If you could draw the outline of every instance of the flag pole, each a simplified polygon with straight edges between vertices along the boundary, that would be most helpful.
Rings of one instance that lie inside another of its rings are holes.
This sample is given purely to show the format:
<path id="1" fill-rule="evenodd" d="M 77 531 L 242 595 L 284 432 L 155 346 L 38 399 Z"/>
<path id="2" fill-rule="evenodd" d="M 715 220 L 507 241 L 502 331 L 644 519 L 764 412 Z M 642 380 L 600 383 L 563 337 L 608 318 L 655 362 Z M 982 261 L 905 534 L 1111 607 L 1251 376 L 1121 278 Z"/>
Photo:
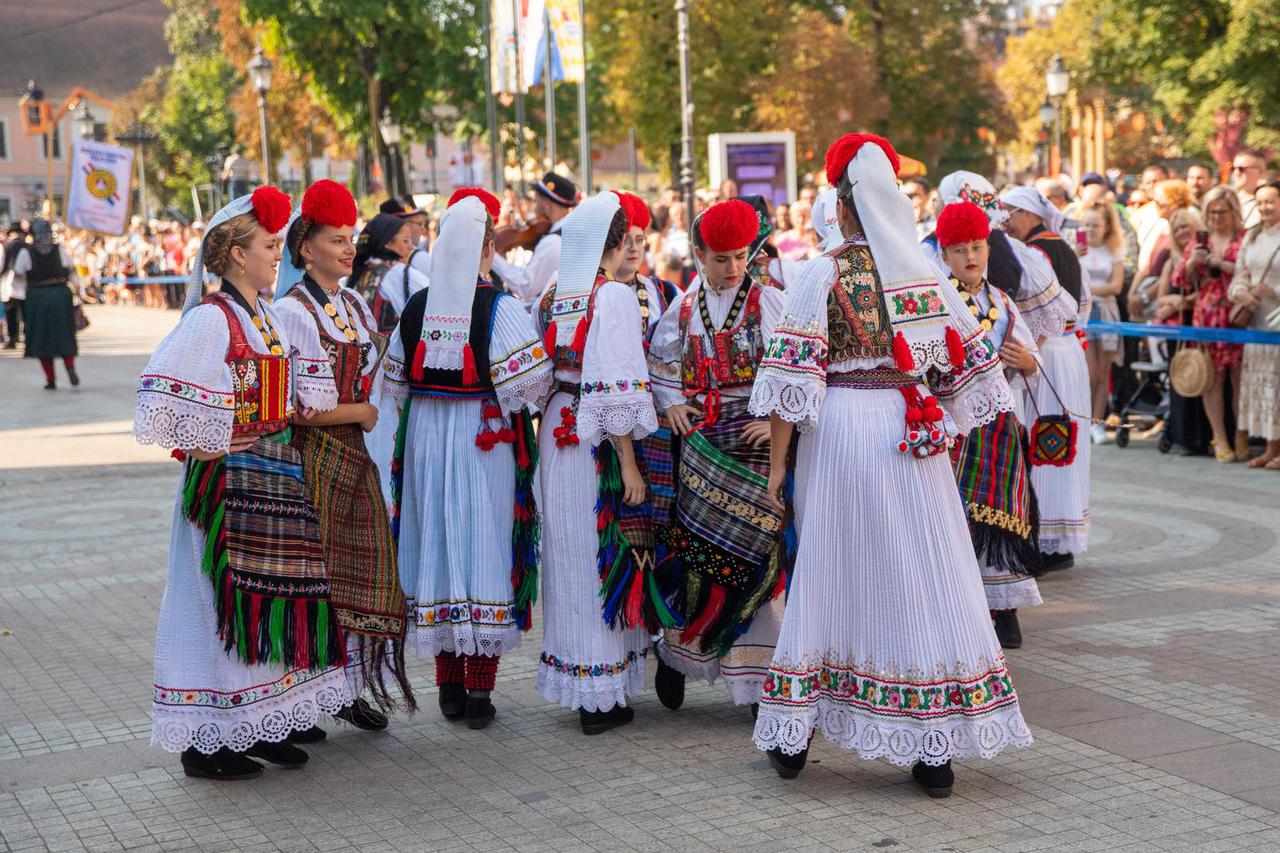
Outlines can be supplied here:
<path id="1" fill-rule="evenodd" d="M 578 87 L 579 151 L 580 166 L 579 170 L 584 194 L 591 195 L 593 186 L 593 163 L 591 153 L 590 132 L 588 110 L 587 71 L 585 0 L 579 0 L 580 29 L 582 58 L 582 78 Z"/>
<path id="2" fill-rule="evenodd" d="M 499 137 L 496 106 L 494 95 L 493 62 L 493 50 L 495 39 L 492 27 L 493 14 L 490 5 L 493 0 L 482 0 L 482 27 L 485 39 L 485 58 L 484 65 L 486 112 L 489 138 L 490 158 L 490 178 L 494 194 L 500 195 L 504 184 L 503 165 L 505 161 L 505 155 Z"/>
<path id="3" fill-rule="evenodd" d="M 523 201 L 526 190 L 525 172 L 526 144 L 525 135 L 526 119 L 524 95 L 525 89 L 521 51 L 521 31 L 522 21 L 520 0 L 511 0 L 512 6 L 515 61 L 515 100 L 517 160 L 518 168 L 518 183 L 520 199 Z"/>
<path id="4" fill-rule="evenodd" d="M 548 6 L 544 2 L 543 13 L 543 22 L 544 26 L 543 37 L 544 50 L 543 83 L 545 98 L 546 126 L 546 150 L 549 162 L 547 170 L 554 170 L 557 162 L 554 87 L 554 74 L 552 56 L 553 36 Z"/>

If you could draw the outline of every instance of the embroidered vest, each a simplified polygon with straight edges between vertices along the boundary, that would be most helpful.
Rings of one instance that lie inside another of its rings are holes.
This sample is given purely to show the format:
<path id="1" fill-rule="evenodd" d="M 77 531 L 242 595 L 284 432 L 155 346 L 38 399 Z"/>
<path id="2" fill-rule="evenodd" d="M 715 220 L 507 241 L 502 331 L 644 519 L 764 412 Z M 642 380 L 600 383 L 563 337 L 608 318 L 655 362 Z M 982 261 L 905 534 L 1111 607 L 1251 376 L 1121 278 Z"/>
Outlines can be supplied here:
<path id="1" fill-rule="evenodd" d="M 575 350 L 568 344 L 562 344 L 557 341 L 555 345 L 554 362 L 555 369 L 582 371 L 582 353 Z M 594 298 L 596 290 L 608 280 L 599 274 L 589 294 L 582 294 L 573 298 L 575 305 L 566 306 L 566 310 L 574 312 L 584 310 L 588 328 L 592 321 L 594 313 Z M 538 306 L 539 321 L 542 329 L 548 329 L 553 321 L 556 302 L 557 285 L 553 284 L 545 292 Z"/>
<path id="2" fill-rule="evenodd" d="M 678 297 L 679 291 L 673 283 L 653 276 L 637 275 L 633 287 L 640 303 L 642 323 L 645 329 L 644 338 L 644 346 L 647 353 L 658 324 L 656 320 L 651 323 L 651 319 L 660 319 L 674 299 Z M 652 283 L 658 295 L 658 306 L 650 306 L 648 298 L 647 283 Z"/>
<path id="3" fill-rule="evenodd" d="M 478 383 L 472 387 L 463 382 L 462 369 L 454 370 L 424 367 L 421 380 L 409 379 L 410 392 L 419 395 L 458 398 L 486 398 L 494 395 L 490 367 L 490 338 L 497 300 L 504 294 L 486 282 L 477 286 L 472 303 L 468 342 L 473 352 Z M 399 326 L 407 357 L 412 357 L 412 353 L 421 337 L 429 286 L 413 295 L 406 304 Z"/>
<path id="4" fill-rule="evenodd" d="M 892 356 L 892 331 L 881 288 L 881 283 L 869 247 L 865 244 L 847 242 L 827 254 L 837 265 L 837 278 L 828 295 L 827 306 L 829 348 L 828 364 L 862 358 L 880 359 Z"/>
<path id="5" fill-rule="evenodd" d="M 303 293 L 301 285 L 290 290 L 289 297 L 298 300 L 313 317 L 321 344 L 329 360 L 335 379 L 339 403 L 362 403 L 369 399 L 374 370 L 368 375 L 364 375 L 371 358 L 380 360 L 386 344 L 386 338 L 374 330 L 366 328 L 371 338 L 370 342 L 364 343 L 335 339 L 329 335 L 312 300 Z M 357 297 L 345 291 L 339 291 L 337 298 L 343 300 L 358 322 L 364 324 L 363 315 L 355 301 Z"/>
<path id="6" fill-rule="evenodd" d="M 214 293 L 204 298 L 201 303 L 215 305 L 225 314 L 231 338 L 226 359 L 231 372 L 235 404 L 232 431 L 233 438 L 248 435 L 266 435 L 284 430 L 292 413 L 290 388 L 291 368 L 290 358 L 286 355 L 260 354 L 247 343 L 243 327 L 227 297 Z"/>
<path id="7" fill-rule="evenodd" d="M 760 295 L 763 287 L 758 283 L 753 283 L 735 325 L 725 330 L 692 335 L 689 330 L 690 319 L 697 308 L 697 291 L 685 294 L 680 304 L 679 325 L 682 347 L 681 373 L 684 392 L 687 396 L 714 388 L 750 387 L 754 382 L 758 365 L 763 355 L 765 344 L 760 325 Z"/>

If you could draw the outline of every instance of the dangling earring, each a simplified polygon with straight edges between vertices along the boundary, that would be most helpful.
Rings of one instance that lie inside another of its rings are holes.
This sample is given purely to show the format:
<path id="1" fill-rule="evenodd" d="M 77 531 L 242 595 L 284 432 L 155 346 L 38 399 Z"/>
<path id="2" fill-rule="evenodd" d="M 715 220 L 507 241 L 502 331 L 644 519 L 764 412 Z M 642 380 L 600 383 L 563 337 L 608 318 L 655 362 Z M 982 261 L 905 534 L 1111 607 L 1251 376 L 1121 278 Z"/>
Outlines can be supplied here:
<path id="1" fill-rule="evenodd" d="M 241 262 L 240 267 L 240 277 L 243 278 L 247 275 L 247 270 L 245 264 Z"/>
<path id="2" fill-rule="evenodd" d="M 305 263 L 305 270 L 308 272 L 312 270 L 312 265 L 309 261 Z"/>

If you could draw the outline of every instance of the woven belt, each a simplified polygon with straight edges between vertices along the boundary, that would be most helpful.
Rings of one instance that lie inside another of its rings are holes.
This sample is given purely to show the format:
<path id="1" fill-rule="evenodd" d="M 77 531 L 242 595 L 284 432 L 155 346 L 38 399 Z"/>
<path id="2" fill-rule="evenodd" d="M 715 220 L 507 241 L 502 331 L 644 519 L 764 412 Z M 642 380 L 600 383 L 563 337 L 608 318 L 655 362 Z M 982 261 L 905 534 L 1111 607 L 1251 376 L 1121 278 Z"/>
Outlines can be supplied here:
<path id="1" fill-rule="evenodd" d="M 570 395 L 576 400 L 580 398 L 581 392 L 581 384 L 561 380 L 555 382 L 553 386 L 552 393 L 562 392 Z"/>
<path id="2" fill-rule="evenodd" d="M 920 383 L 920 378 L 889 367 L 866 370 L 857 370 L 849 372 L 828 372 L 826 385 L 830 388 L 841 388 L 861 390 L 880 390 L 914 386 Z"/>
<path id="3" fill-rule="evenodd" d="M 1065 326 L 1062 335 L 1065 336 L 1074 335 L 1076 330 L 1077 320 L 1070 320 Z"/>

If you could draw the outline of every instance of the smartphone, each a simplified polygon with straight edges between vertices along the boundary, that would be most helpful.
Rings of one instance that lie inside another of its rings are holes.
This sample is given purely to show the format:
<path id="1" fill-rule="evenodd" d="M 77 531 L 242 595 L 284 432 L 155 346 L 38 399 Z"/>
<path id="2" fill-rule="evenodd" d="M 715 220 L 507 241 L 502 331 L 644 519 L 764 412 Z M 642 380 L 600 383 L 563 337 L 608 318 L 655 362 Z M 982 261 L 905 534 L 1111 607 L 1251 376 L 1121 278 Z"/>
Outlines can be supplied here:
<path id="1" fill-rule="evenodd" d="M 1075 241 L 1078 248 L 1078 254 L 1082 255 L 1087 254 L 1088 250 L 1087 239 L 1087 232 L 1082 228 L 1075 231 Z"/>
<path id="2" fill-rule="evenodd" d="M 1209 244 L 1209 230 L 1198 230 L 1196 233 L 1195 238 L 1198 244 L 1207 248 Z"/>

